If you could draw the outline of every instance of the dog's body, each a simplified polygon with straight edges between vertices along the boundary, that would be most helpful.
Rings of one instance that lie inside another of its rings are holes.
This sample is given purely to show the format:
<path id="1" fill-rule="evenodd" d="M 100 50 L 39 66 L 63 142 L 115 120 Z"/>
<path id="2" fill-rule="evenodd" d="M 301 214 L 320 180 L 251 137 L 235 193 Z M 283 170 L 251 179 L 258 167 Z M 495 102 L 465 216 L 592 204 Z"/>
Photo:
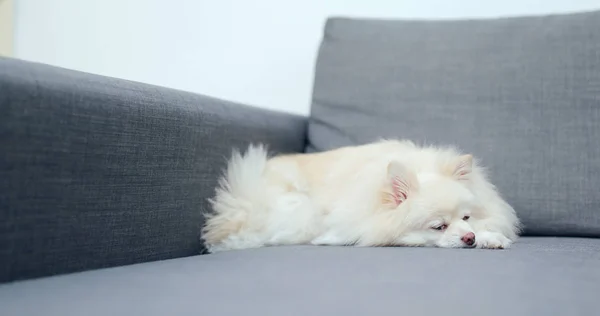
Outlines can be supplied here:
<path id="1" fill-rule="evenodd" d="M 202 234 L 206 244 L 211 252 L 267 246 L 298 244 L 376 246 L 400 245 L 407 246 L 506 248 L 517 239 L 519 222 L 513 209 L 501 198 L 480 167 L 473 162 L 471 155 L 460 155 L 456 150 L 431 147 L 420 147 L 409 141 L 382 141 L 366 145 L 342 148 L 321 153 L 278 156 L 269 159 L 263 147 L 250 147 L 244 156 L 234 153 L 212 203 L 214 212 L 208 216 Z"/>

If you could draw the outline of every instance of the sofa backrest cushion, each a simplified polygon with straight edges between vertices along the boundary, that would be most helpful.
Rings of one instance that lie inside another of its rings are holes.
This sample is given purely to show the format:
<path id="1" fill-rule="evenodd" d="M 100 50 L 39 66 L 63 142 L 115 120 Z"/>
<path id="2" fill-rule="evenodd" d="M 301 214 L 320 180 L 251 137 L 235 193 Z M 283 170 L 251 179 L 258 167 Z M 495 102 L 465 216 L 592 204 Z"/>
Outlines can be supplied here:
<path id="1" fill-rule="evenodd" d="M 525 233 L 533 235 L 590 236 L 600 237 L 600 11 L 570 14 L 471 20 L 389 20 L 330 18 L 327 22 L 317 64 L 309 131 L 307 152 L 321 151 L 348 145 L 362 144 L 382 138 L 407 138 L 419 143 L 454 145 L 477 156 L 488 169 L 491 178 L 502 194 L 517 211 L 525 226 Z"/>

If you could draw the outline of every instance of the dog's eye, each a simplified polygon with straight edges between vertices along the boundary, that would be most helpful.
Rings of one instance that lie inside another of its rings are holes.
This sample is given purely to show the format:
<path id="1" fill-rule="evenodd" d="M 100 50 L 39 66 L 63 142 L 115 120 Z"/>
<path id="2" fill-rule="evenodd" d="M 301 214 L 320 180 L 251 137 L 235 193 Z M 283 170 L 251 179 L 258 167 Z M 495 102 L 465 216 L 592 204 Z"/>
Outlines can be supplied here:
<path id="1" fill-rule="evenodd" d="M 470 218 L 470 216 L 464 216 L 463 219 L 465 221 L 469 220 Z"/>
<path id="2" fill-rule="evenodd" d="M 444 224 L 443 225 L 437 226 L 432 227 L 432 229 L 441 231 L 445 230 L 448 226 L 449 225 Z"/>

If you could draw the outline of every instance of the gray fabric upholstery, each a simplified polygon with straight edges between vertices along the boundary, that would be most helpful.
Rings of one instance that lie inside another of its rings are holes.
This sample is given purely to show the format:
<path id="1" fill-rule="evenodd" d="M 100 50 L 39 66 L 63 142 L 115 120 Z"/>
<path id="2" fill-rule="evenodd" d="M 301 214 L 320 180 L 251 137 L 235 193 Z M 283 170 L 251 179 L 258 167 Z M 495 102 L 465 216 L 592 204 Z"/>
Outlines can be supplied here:
<path id="1" fill-rule="evenodd" d="M 317 64 L 312 112 L 309 124 L 309 152 L 368 142 L 381 138 L 408 138 L 424 144 L 452 144 L 467 152 L 475 154 L 490 171 L 492 180 L 517 211 L 525 225 L 525 233 L 532 235 L 600 236 L 600 89 L 600 12 L 594 12 L 548 16 L 456 21 L 403 21 L 333 18 L 328 21 Z"/>
<path id="2" fill-rule="evenodd" d="M 542 238 L 531 237 L 523 239 L 510 250 L 396 248 L 280 247 L 222 253 L 110 269 L 11 284 L 0 285 L 0 316 L 38 315 L 51 316 L 138 315 L 249 315 L 272 316 L 289 315 L 409 315 L 456 316 L 473 315 L 500 316 L 597 315 L 597 304 L 600 285 L 600 239 Z"/>
<path id="3" fill-rule="evenodd" d="M 246 147 L 249 142 L 265 142 L 275 152 L 301 152 L 305 145 L 305 118 L 248 107 L 184 92 L 9 59 L 0 59 L 0 282 L 147 261 L 194 255 L 200 253 L 199 231 L 203 221 L 201 213 L 207 209 L 206 198 L 212 196 L 218 177 L 233 147 Z"/>

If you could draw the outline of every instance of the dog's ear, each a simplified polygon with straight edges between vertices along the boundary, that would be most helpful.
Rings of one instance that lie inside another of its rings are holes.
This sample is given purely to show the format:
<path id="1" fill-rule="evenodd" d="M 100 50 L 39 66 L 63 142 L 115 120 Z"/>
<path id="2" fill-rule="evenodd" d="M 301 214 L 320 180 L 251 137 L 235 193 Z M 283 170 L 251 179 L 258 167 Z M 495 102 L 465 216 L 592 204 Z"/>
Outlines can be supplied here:
<path id="1" fill-rule="evenodd" d="M 468 180 L 470 175 L 472 171 L 473 160 L 473 156 L 469 154 L 465 155 L 463 155 L 459 157 L 458 157 L 453 173 L 453 177 L 458 180 Z"/>
<path id="2" fill-rule="evenodd" d="M 387 171 L 387 180 L 386 187 L 384 190 L 384 203 L 396 207 L 402 203 L 413 193 L 418 189 L 418 183 L 415 175 L 402 164 L 396 161 L 393 161 L 388 164 Z"/>

